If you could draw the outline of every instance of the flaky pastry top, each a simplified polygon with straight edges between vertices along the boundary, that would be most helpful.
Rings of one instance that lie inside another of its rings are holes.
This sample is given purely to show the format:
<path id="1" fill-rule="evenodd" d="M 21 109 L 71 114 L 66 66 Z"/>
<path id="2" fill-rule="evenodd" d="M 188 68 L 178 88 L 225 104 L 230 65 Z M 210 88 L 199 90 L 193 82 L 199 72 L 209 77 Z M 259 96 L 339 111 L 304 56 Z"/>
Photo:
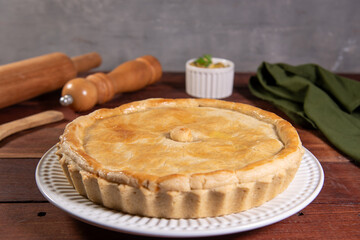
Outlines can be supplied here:
<path id="1" fill-rule="evenodd" d="M 217 100 L 203 99 L 150 99 L 142 101 L 130 103 L 114 109 L 101 109 L 86 116 L 80 117 L 67 126 L 60 142 L 60 153 L 70 156 L 78 167 L 93 174 L 97 175 L 110 181 L 145 187 L 151 190 L 185 190 L 210 188 L 228 184 L 235 184 L 241 182 L 249 182 L 275 174 L 277 168 L 283 168 L 296 163 L 301 157 L 301 143 L 296 131 L 289 123 L 272 113 L 248 105 Z"/>

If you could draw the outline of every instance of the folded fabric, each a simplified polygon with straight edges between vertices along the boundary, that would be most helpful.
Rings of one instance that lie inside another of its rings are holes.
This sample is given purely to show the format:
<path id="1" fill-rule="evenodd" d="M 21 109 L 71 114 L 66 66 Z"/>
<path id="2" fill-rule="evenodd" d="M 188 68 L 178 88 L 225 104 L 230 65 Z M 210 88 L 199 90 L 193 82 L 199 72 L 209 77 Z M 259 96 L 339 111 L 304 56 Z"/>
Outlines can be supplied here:
<path id="1" fill-rule="evenodd" d="M 263 62 L 258 69 L 256 76 L 251 77 L 249 83 L 249 90 L 256 96 L 264 100 L 271 102 L 284 112 L 296 123 L 308 127 L 318 128 L 323 134 L 334 146 L 354 160 L 360 162 L 360 82 L 334 74 L 327 70 L 315 64 L 308 64 L 296 66 L 281 63 L 277 64 L 271 64 Z"/>

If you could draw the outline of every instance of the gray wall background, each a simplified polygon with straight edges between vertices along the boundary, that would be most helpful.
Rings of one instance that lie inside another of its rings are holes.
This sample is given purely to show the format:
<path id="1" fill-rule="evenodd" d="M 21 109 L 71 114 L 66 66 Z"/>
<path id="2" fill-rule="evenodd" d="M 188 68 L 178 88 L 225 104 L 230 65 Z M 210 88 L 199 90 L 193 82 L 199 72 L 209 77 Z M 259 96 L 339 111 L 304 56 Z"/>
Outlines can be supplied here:
<path id="1" fill-rule="evenodd" d="M 295 65 L 306 63 L 317 63 L 331 71 L 360 73 L 360 0 L 203 0 L 41 0 L 0 0 L 0 65 L 56 51 L 60 51 L 72 56 L 94 51 L 99 52 L 103 58 L 103 63 L 97 70 L 110 70 L 125 61 L 147 54 L 152 54 L 160 60 L 165 71 L 183 71 L 186 60 L 206 53 L 233 60 L 238 72 L 254 72 L 262 61 L 274 62 L 283 62 Z"/>

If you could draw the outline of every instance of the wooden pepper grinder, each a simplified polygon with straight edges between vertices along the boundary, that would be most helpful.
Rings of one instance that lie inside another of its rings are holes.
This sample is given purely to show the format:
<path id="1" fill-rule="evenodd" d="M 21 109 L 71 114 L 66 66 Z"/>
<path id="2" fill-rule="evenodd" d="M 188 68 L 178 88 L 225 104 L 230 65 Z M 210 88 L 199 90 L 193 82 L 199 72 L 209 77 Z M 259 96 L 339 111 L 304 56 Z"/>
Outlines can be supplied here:
<path id="1" fill-rule="evenodd" d="M 104 103 L 110 100 L 118 93 L 135 91 L 140 89 L 159 80 L 162 75 L 162 68 L 159 62 L 155 57 L 148 55 L 123 63 L 108 74 L 101 73 L 97 73 L 84 78 L 77 78 L 66 83 L 62 90 L 62 96 L 60 99 L 60 103 L 64 106 L 69 106 L 76 111 L 85 111 L 90 109 L 96 105 Z"/>
<path id="2" fill-rule="evenodd" d="M 97 53 L 91 53 L 71 58 L 62 53 L 57 52 L 24 60 L 0 66 L 0 108 L 6 107 L 51 91 L 61 88 L 68 80 L 75 78 L 78 73 L 87 71 L 101 64 L 101 56 Z"/>

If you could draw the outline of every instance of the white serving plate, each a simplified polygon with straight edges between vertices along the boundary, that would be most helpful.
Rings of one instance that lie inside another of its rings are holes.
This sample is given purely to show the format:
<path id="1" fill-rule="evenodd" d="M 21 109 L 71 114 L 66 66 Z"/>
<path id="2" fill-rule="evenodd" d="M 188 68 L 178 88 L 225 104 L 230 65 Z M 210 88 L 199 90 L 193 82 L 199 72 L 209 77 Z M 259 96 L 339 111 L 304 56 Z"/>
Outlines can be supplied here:
<path id="1" fill-rule="evenodd" d="M 280 221 L 297 213 L 313 201 L 322 189 L 324 178 L 323 170 L 318 160 L 306 149 L 299 169 L 294 179 L 286 190 L 275 198 L 258 207 L 239 213 L 218 217 L 194 219 L 164 219 L 136 216 L 109 209 L 94 203 L 80 195 L 68 182 L 60 166 L 57 155 L 55 155 L 56 147 L 54 146 L 40 159 L 36 171 L 36 182 L 41 193 L 53 204 L 79 220 L 103 228 L 121 232 L 139 235 L 158 237 L 201 237 L 228 234 L 246 231 L 266 226 Z"/>

